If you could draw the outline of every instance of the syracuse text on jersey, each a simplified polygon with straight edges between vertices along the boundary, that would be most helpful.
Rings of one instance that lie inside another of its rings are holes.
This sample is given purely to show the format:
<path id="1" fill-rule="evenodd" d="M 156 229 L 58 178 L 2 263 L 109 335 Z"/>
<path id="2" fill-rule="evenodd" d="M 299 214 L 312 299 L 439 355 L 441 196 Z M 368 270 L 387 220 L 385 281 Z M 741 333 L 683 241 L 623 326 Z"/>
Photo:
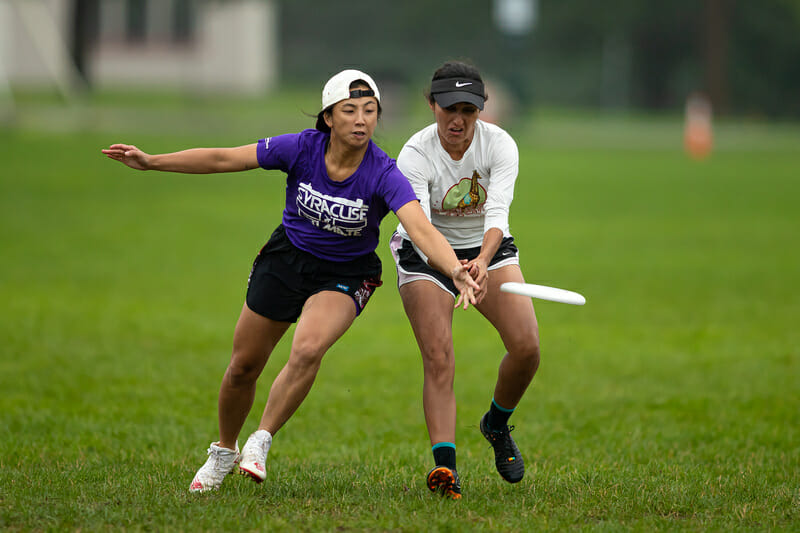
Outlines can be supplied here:
<path id="1" fill-rule="evenodd" d="M 363 203 L 363 199 L 354 200 L 326 195 L 314 190 L 310 184 L 300 183 L 296 200 L 299 213 L 317 227 L 344 236 L 360 236 L 367 224 L 366 217 L 369 206 Z"/>

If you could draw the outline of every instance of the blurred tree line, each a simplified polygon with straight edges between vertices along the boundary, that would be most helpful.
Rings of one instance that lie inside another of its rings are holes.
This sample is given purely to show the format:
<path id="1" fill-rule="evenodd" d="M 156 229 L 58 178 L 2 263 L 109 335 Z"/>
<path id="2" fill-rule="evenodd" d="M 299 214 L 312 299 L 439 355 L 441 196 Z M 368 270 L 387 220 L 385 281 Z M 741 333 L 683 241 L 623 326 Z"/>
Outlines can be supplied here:
<path id="1" fill-rule="evenodd" d="M 332 2 L 325 0 L 281 0 L 279 4 L 281 35 L 281 70 L 284 80 L 319 83 L 342 66 L 357 66 L 374 74 L 386 83 L 413 84 L 422 90 L 436 66 L 451 58 L 471 60 L 485 75 L 501 81 L 519 103 L 529 106 L 562 105 L 661 110 L 682 108 L 688 94 L 699 90 L 709 95 L 717 113 L 800 118 L 800 0 L 672 0 L 668 2 L 649 0 L 520 0 L 535 7 L 535 21 L 528 32 L 504 32 L 497 22 L 497 0 L 374 0 L 363 3 Z"/>

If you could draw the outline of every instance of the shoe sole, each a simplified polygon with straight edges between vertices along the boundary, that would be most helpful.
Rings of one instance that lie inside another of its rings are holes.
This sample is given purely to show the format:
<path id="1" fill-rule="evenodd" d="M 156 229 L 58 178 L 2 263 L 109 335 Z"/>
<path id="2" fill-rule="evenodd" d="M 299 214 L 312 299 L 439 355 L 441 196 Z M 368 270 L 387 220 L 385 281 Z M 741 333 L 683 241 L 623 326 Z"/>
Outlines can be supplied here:
<path id="1" fill-rule="evenodd" d="M 433 492 L 441 492 L 443 496 L 447 496 L 451 499 L 461 499 L 461 494 L 452 491 L 452 487 L 455 482 L 454 476 L 448 468 L 442 467 L 435 469 L 428 474 L 427 481 L 428 488 Z"/>
<path id="2" fill-rule="evenodd" d="M 240 475 L 250 478 L 257 483 L 262 483 L 266 478 L 266 473 L 262 478 L 260 474 L 256 469 L 250 469 L 239 464 L 239 471 Z"/>

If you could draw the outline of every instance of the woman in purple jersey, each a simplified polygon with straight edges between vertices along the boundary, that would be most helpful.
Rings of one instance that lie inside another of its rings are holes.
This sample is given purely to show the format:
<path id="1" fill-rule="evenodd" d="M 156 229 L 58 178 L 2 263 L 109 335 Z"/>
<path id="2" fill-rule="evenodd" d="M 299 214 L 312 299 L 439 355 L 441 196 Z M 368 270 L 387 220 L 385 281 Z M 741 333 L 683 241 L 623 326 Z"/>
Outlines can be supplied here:
<path id="1" fill-rule="evenodd" d="M 215 490 L 239 462 L 240 472 L 261 483 L 266 477 L 265 462 L 273 437 L 298 408 L 309 392 L 326 351 L 345 333 L 366 304 L 376 287 L 381 286 L 381 264 L 376 252 L 380 220 L 393 210 L 414 241 L 457 286 L 465 308 L 475 303 L 474 291 L 479 289 L 444 237 L 430 224 L 408 182 L 388 156 L 371 141 L 381 110 L 379 89 L 369 75 L 356 70 L 345 70 L 332 77 L 325 85 L 315 130 L 266 138 L 252 144 L 233 148 L 199 148 L 152 156 L 131 145 L 115 144 L 101 152 L 134 169 L 194 173 L 234 172 L 257 168 L 280 169 L 287 174 L 286 201 L 281 223 L 256 258 L 249 277 L 247 295 L 234 332 L 232 357 L 221 383 L 218 406 L 220 440 L 209 445 L 207 462 L 200 468 L 189 487 L 192 492 Z M 237 439 L 253 403 L 257 381 L 274 347 L 293 322 L 297 322 L 288 362 L 275 378 L 258 428 L 239 453 Z"/>

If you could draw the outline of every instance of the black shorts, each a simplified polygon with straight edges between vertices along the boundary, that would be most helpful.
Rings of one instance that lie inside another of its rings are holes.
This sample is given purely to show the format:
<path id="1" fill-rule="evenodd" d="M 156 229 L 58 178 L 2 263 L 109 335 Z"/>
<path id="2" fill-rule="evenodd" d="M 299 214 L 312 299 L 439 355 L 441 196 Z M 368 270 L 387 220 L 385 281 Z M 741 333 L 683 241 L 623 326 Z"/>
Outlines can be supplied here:
<path id="1" fill-rule="evenodd" d="M 279 225 L 254 261 L 248 280 L 246 301 L 248 308 L 262 316 L 276 321 L 295 322 L 300 315 L 307 298 L 321 291 L 333 291 L 347 294 L 353 299 L 357 315 L 361 313 L 376 288 L 382 285 L 381 277 L 382 267 L 380 259 L 374 251 L 352 261 L 338 262 L 321 259 L 294 246 L 287 237 L 283 226 Z"/>
<path id="2" fill-rule="evenodd" d="M 392 237 L 390 247 L 396 264 L 398 276 L 398 287 L 410 282 L 424 279 L 432 282 L 449 292 L 456 298 L 459 293 L 451 279 L 429 265 L 416 251 L 409 240 L 402 238 L 396 231 Z M 488 269 L 492 270 L 512 264 L 519 264 L 518 249 L 514 243 L 513 237 L 504 237 L 496 253 L 490 262 Z M 475 248 L 453 249 L 458 259 L 472 260 L 480 254 L 481 247 L 473 247 Z"/>

